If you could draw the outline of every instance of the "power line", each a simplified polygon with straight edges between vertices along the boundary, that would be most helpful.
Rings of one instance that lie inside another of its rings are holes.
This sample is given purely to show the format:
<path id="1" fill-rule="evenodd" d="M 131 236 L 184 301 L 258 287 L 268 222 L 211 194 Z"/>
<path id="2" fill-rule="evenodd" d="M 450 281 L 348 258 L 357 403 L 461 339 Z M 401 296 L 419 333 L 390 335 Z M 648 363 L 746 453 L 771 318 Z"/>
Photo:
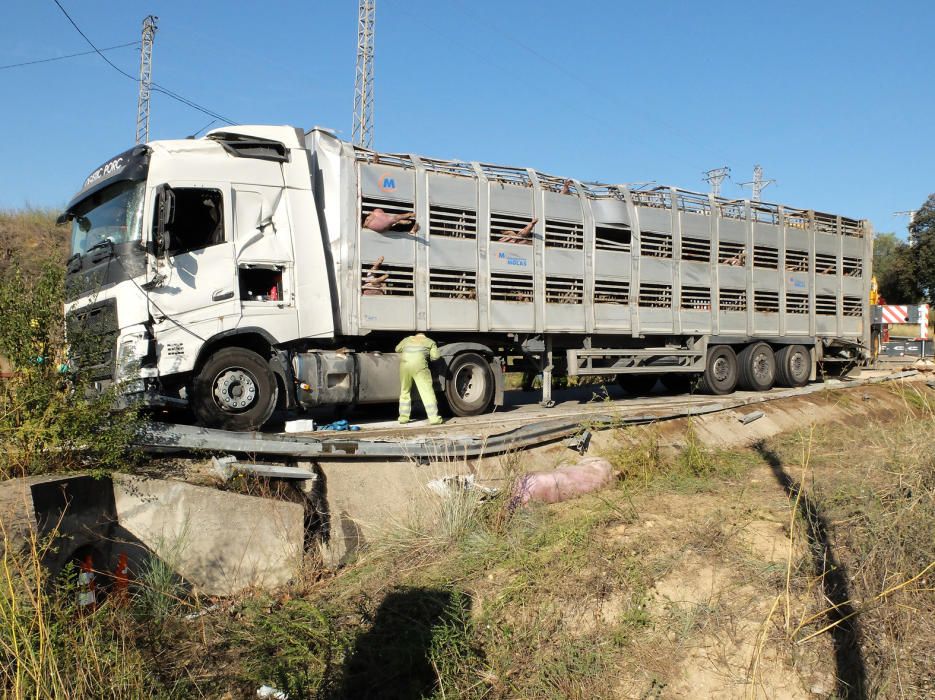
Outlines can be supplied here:
<path id="1" fill-rule="evenodd" d="M 217 113 L 194 102 L 154 82 L 152 82 L 152 89 L 207 115 L 231 125 L 235 124 L 235 122 L 222 116 Z M 117 72 L 135 82 L 137 82 L 137 78 L 121 69 L 108 59 L 96 46 L 79 27 L 58 0 L 53 1 L 76 30 L 100 57 Z"/>
<path id="2" fill-rule="evenodd" d="M 55 57 L 34 60 L 13 64 L 4 65 L 0 66 L 0 70 L 10 69 L 15 68 L 38 64 L 63 60 L 93 54 L 97 52 L 93 50 Z M 139 41 L 136 41 L 100 49 L 100 51 L 109 51 L 138 45 Z"/>

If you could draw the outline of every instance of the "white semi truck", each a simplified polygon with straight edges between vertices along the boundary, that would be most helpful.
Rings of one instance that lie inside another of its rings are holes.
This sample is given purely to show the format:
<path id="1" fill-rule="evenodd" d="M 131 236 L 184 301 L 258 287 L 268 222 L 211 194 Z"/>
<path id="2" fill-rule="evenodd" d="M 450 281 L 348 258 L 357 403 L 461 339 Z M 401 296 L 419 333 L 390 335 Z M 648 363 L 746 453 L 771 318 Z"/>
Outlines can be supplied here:
<path id="1" fill-rule="evenodd" d="M 438 342 L 443 358 L 435 367 L 437 389 L 455 415 L 477 415 L 502 402 L 505 365 L 522 360 L 543 372 L 543 402 L 549 404 L 553 366 L 572 375 L 614 375 L 632 393 L 646 392 L 661 378 L 667 387 L 721 393 L 805 384 L 829 363 L 854 363 L 866 356 L 870 331 L 868 312 L 872 236 L 865 221 L 755 201 L 729 200 L 669 187 L 643 189 L 556 177 L 530 169 L 379 153 L 342 142 L 327 130 L 269 126 L 239 126 L 214 131 L 199 139 L 157 141 L 129 150 L 92 172 L 63 215 L 73 223 L 66 306 L 68 323 L 97 341 L 75 348 L 74 359 L 102 389 L 118 381 L 122 394 L 148 405 L 188 407 L 202 424 L 234 430 L 259 429 L 277 409 L 291 411 L 395 401 L 398 396 L 398 361 L 393 349 L 401 337 L 422 330 Z M 395 227 L 364 227 L 368 214 L 413 214 Z"/>

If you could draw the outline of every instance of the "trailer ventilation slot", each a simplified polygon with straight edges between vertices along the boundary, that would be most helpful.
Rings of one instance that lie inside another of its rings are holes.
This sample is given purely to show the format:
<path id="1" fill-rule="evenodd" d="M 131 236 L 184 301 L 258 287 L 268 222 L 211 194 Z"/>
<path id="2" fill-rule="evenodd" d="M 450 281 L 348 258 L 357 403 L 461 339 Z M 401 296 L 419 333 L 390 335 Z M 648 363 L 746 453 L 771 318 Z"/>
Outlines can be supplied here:
<path id="1" fill-rule="evenodd" d="M 534 288 L 532 276 L 501 273 L 493 272 L 490 279 L 491 289 L 491 301 L 497 301 L 527 303 L 532 302 Z"/>
<path id="2" fill-rule="evenodd" d="M 660 189 L 650 190 L 637 190 L 631 192 L 634 205 L 653 208 L 672 209 L 672 198 L 670 189 Z"/>
<path id="3" fill-rule="evenodd" d="M 484 174 L 489 181 L 504 184 L 509 184 L 524 187 L 532 187 L 532 181 L 527 170 L 519 168 L 486 164 L 481 164 L 480 166 Z"/>
<path id="4" fill-rule="evenodd" d="M 791 249 L 786 249 L 785 268 L 787 271 L 802 272 L 808 272 L 808 252 L 806 251 Z"/>
<path id="5" fill-rule="evenodd" d="M 814 226 L 817 233 L 836 235 L 839 233 L 838 226 L 838 216 L 816 212 L 814 214 Z"/>
<path id="6" fill-rule="evenodd" d="M 613 224 L 601 223 L 595 225 L 595 248 L 599 250 L 607 250 L 621 252 L 631 252 L 631 247 L 632 233 L 630 227 L 624 224 Z"/>
<path id="7" fill-rule="evenodd" d="M 855 317 L 861 317 L 863 314 L 863 303 L 861 298 L 859 297 L 845 295 L 843 298 L 842 311 L 842 316 Z"/>
<path id="8" fill-rule="evenodd" d="M 439 205 L 431 205 L 429 211 L 429 235 L 434 236 L 448 237 L 462 239 L 475 239 L 477 230 L 477 215 L 475 210 Z"/>
<path id="9" fill-rule="evenodd" d="M 816 295 L 815 300 L 815 313 L 818 315 L 828 315 L 833 316 L 837 314 L 837 298 L 833 295 Z"/>
<path id="10" fill-rule="evenodd" d="M 809 297 L 808 293 L 786 292 L 786 313 L 791 314 L 808 314 L 809 310 Z"/>
<path id="11" fill-rule="evenodd" d="M 361 271 L 361 288 L 366 291 L 365 296 L 403 296 L 410 297 L 414 295 L 414 274 L 412 266 L 389 264 L 382 264 L 377 272 L 371 271 L 371 264 L 363 264 Z M 387 279 L 382 282 L 368 282 L 368 277 L 372 275 L 378 278 L 388 274 Z"/>
<path id="12" fill-rule="evenodd" d="M 452 269 L 430 268 L 429 273 L 429 296 L 433 298 L 444 298 L 449 299 L 472 300 L 476 298 L 476 272 Z"/>
<path id="13" fill-rule="evenodd" d="M 864 229 L 862 221 L 841 217 L 841 231 L 844 235 L 856 237 L 864 237 Z"/>
<path id="14" fill-rule="evenodd" d="M 547 276 L 545 280 L 545 287 L 546 303 L 555 304 L 579 304 L 583 303 L 583 282 L 577 278 L 551 276 Z"/>
<path id="15" fill-rule="evenodd" d="M 414 169 L 414 164 L 410 156 L 405 154 L 396 154 L 380 153 L 355 146 L 355 160 L 359 162 L 375 165 L 379 165 L 400 167 L 406 169 Z"/>
<path id="16" fill-rule="evenodd" d="M 820 274 L 833 275 L 837 274 L 837 256 L 832 254 L 815 253 L 815 270 L 816 274 Z"/>
<path id="17" fill-rule="evenodd" d="M 683 286 L 681 289 L 681 296 L 680 307 L 687 310 L 706 311 L 710 311 L 711 307 L 711 295 L 710 288 L 706 287 L 701 287 Z"/>
<path id="18" fill-rule="evenodd" d="M 677 196 L 678 208 L 680 211 L 708 216 L 711 212 L 711 205 L 709 197 L 703 194 L 683 191 L 679 191 Z"/>
<path id="19" fill-rule="evenodd" d="M 620 280 L 595 279 L 594 286 L 594 302 L 600 304 L 612 304 L 625 305 L 629 304 L 629 282 Z"/>
<path id="20" fill-rule="evenodd" d="M 719 295 L 719 309 L 722 311 L 744 311 L 746 308 L 746 291 L 739 289 L 721 289 Z"/>
<path id="21" fill-rule="evenodd" d="M 722 217 L 734 219 L 746 219 L 746 206 L 743 200 L 733 200 L 727 201 L 718 201 L 718 208 Z"/>
<path id="22" fill-rule="evenodd" d="M 578 195 L 578 188 L 572 180 L 542 173 L 536 170 L 537 179 L 544 190 L 556 193 L 572 195 Z"/>
<path id="23" fill-rule="evenodd" d="M 710 240 L 690 237 L 683 237 L 681 247 L 681 259 L 690 261 L 709 262 L 711 245 Z"/>
<path id="24" fill-rule="evenodd" d="M 361 227 L 369 214 L 378 208 L 391 215 L 413 212 L 414 208 L 412 202 L 368 197 L 361 198 Z M 409 221 L 395 225 L 388 230 L 391 232 L 407 232 L 411 230 L 413 222 Z"/>
<path id="25" fill-rule="evenodd" d="M 508 242 L 526 244 L 532 243 L 532 238 L 535 234 L 532 230 L 529 235 L 520 237 L 519 232 L 527 226 L 534 218 L 530 215 L 526 216 L 506 213 L 490 212 L 490 237 L 493 242 Z"/>
<path id="26" fill-rule="evenodd" d="M 804 230 L 808 228 L 809 219 L 807 211 L 790 209 L 785 209 L 783 215 L 783 224 L 788 227 Z"/>
<path id="27" fill-rule="evenodd" d="M 754 300 L 754 311 L 762 313 L 779 313 L 779 295 L 777 291 L 754 290 L 753 296 Z"/>
<path id="28" fill-rule="evenodd" d="M 745 265 L 746 257 L 745 244 L 727 241 L 719 241 L 718 248 L 718 263 L 733 266 L 741 267 Z"/>
<path id="29" fill-rule="evenodd" d="M 760 223 L 779 225 L 780 219 L 779 207 L 775 205 L 762 203 L 751 204 L 751 215 L 754 221 Z"/>
<path id="30" fill-rule="evenodd" d="M 579 222 L 566 221 L 550 219 L 546 219 L 545 224 L 545 246 L 553 248 L 576 249 L 583 249 L 583 224 Z"/>
<path id="31" fill-rule="evenodd" d="M 667 284 L 647 283 L 641 283 L 639 291 L 639 306 L 653 308 L 671 308 L 672 302 L 672 286 Z"/>
<path id="32" fill-rule="evenodd" d="M 845 276 L 856 277 L 861 277 L 863 273 L 863 266 L 861 258 L 855 257 L 843 256 L 842 261 L 842 271 Z"/>
<path id="33" fill-rule="evenodd" d="M 778 249 L 766 246 L 761 246 L 755 245 L 753 249 L 753 266 L 759 268 L 774 269 L 778 269 L 779 265 L 779 253 Z"/>
<path id="34" fill-rule="evenodd" d="M 669 233 L 664 233 L 648 231 L 641 232 L 640 249 L 641 255 L 649 257 L 668 258 L 672 258 L 672 235 Z"/>
<path id="35" fill-rule="evenodd" d="M 589 199 L 615 199 L 624 200 L 625 198 L 623 193 L 619 188 L 612 185 L 608 185 L 603 183 L 591 182 L 581 183 L 582 190 Z"/>
<path id="36" fill-rule="evenodd" d="M 421 164 L 430 172 L 461 177 L 475 177 L 476 173 L 470 163 L 455 161 L 447 161 L 420 157 Z"/>

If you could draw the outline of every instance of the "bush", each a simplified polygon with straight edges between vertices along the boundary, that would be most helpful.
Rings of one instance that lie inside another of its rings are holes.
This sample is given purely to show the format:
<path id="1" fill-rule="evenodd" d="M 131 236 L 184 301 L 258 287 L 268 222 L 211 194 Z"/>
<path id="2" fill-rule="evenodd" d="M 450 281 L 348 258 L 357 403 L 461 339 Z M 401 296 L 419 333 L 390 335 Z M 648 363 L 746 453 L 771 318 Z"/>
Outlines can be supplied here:
<path id="1" fill-rule="evenodd" d="M 36 275 L 28 275 L 16 267 L 0 279 L 0 353 L 11 368 L 12 376 L 0 382 L 0 478 L 83 469 L 109 471 L 123 465 L 131 456 L 127 449 L 138 426 L 134 411 L 112 414 L 113 392 L 90 398 L 86 391 L 89 382 L 80 374 L 66 371 L 66 349 L 63 331 L 63 299 L 64 273 L 61 265 L 49 261 Z M 81 338 L 71 338 L 72 342 L 81 342 Z"/>

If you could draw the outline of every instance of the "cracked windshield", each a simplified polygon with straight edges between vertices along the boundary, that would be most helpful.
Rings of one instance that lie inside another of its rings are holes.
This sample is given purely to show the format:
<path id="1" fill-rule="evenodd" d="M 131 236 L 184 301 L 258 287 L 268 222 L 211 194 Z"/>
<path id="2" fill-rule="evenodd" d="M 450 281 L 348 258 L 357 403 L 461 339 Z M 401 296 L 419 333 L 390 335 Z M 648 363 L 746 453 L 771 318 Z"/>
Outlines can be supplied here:
<path id="1" fill-rule="evenodd" d="M 145 182 L 124 182 L 109 187 L 87 199 L 75 208 L 72 224 L 72 254 L 84 254 L 93 247 L 106 241 L 117 244 L 141 239 L 142 216 Z"/>

